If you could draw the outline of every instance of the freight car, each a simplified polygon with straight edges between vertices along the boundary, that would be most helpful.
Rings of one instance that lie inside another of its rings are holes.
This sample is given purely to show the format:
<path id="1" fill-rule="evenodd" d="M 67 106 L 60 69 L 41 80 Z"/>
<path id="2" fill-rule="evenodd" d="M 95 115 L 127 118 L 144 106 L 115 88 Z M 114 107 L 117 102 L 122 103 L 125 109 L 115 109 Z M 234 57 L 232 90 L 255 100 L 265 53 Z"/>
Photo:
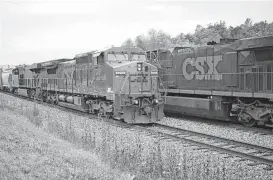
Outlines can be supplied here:
<path id="1" fill-rule="evenodd" d="M 218 44 L 214 43 L 208 43 L 211 45 L 196 48 L 188 47 L 177 47 L 170 49 L 161 49 L 146 51 L 148 60 L 160 68 L 160 78 L 164 81 L 160 91 L 166 94 L 166 102 L 164 110 L 165 113 L 173 113 L 228 121 L 233 120 L 237 120 L 246 126 L 263 125 L 272 127 L 273 121 L 273 79 L 272 75 L 273 69 L 273 36 L 259 37 L 236 40 L 225 41 Z"/>
<path id="2" fill-rule="evenodd" d="M 62 59 L 33 64 L 22 69 L 17 68 L 13 72 L 13 76 L 19 76 L 19 87 L 16 88 L 20 95 L 26 96 L 35 99 L 57 104 L 61 106 L 95 114 L 101 116 L 112 117 L 116 119 L 122 120 L 128 123 L 152 123 L 160 120 L 164 117 L 163 110 L 164 103 L 158 88 L 158 69 L 153 65 L 146 62 L 145 52 L 139 48 L 127 48 L 114 47 L 102 50 L 90 52 L 78 55 L 73 59 Z M 25 74 L 22 77 L 21 73 Z"/>

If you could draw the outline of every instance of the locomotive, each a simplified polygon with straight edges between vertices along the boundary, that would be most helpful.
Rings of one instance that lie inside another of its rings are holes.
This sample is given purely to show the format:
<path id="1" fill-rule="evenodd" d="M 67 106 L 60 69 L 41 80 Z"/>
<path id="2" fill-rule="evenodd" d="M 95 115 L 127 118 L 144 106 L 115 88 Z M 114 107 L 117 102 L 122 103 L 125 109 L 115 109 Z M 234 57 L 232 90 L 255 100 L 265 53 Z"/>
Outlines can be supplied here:
<path id="1" fill-rule="evenodd" d="M 159 68 L 159 76 L 163 83 L 160 89 L 161 93 L 166 95 L 166 102 L 164 108 L 164 113 L 173 113 L 220 120 L 231 121 L 235 120 L 247 126 L 261 125 L 273 127 L 273 79 L 272 75 L 273 69 L 273 36 L 267 36 L 265 37 L 257 37 L 235 40 L 237 39 L 221 39 L 220 43 L 210 43 L 206 46 L 196 47 L 176 47 L 169 49 L 162 49 L 150 50 L 146 52 L 148 60 Z"/>
<path id="2" fill-rule="evenodd" d="M 23 96 L 46 102 L 57 104 L 61 106 L 110 118 L 111 116 L 115 119 L 122 120 L 127 123 L 153 123 L 161 120 L 164 116 L 163 110 L 164 102 L 158 89 L 159 84 L 158 73 L 158 68 L 146 61 L 145 52 L 139 48 L 112 47 L 106 49 L 94 51 L 77 55 L 72 59 L 60 59 L 38 63 L 26 66 L 19 66 L 12 70 L 9 81 L 11 85 L 11 92 Z"/>

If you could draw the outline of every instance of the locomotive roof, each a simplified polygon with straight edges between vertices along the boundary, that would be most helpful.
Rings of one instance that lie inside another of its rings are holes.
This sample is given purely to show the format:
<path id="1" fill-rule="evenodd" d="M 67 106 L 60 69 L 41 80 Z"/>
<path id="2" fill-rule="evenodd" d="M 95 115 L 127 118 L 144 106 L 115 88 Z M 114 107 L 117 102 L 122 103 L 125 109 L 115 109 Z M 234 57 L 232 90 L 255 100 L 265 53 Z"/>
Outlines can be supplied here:
<path id="1" fill-rule="evenodd" d="M 63 59 L 57 59 L 43 62 L 41 62 L 42 67 L 43 66 L 48 66 L 46 65 L 56 64 L 62 62 L 70 61 L 72 59 L 65 58 L 61 58 Z"/>
<path id="2" fill-rule="evenodd" d="M 79 58 L 89 56 L 87 55 L 91 55 L 95 52 L 97 51 L 91 51 L 89 52 L 83 53 L 75 55 L 75 58 Z"/>
<path id="3" fill-rule="evenodd" d="M 268 35 L 270 36 L 256 37 L 246 38 L 237 40 L 235 39 L 227 39 L 231 41 L 227 43 L 219 43 L 211 45 L 196 46 L 188 47 L 175 47 L 170 49 L 164 48 L 160 48 L 146 51 L 146 52 L 150 52 L 161 51 L 161 52 L 168 51 L 173 52 L 174 48 L 178 48 L 176 49 L 183 52 L 192 52 L 210 48 L 214 48 L 214 51 L 220 51 L 224 49 L 230 49 L 236 51 L 236 50 L 240 51 L 243 50 L 247 50 L 257 48 L 268 47 L 272 47 L 273 45 L 273 35 Z"/>
<path id="4" fill-rule="evenodd" d="M 88 56 L 89 55 L 93 55 L 93 57 L 97 57 L 98 56 L 103 52 L 130 52 L 130 53 L 132 52 L 139 53 L 143 52 L 144 54 L 144 50 L 138 47 L 109 47 L 111 48 L 106 48 L 92 51 L 84 53 L 79 54 L 75 56 L 75 58 L 79 58 Z"/>
<path id="5" fill-rule="evenodd" d="M 237 40 L 236 42 L 237 50 L 246 50 L 256 48 L 268 47 L 273 46 L 273 35 L 269 35 L 271 36 L 255 37 L 248 38 Z"/>
<path id="6" fill-rule="evenodd" d="M 62 62 L 71 61 L 71 59 L 63 58 L 62 59 L 58 59 L 54 60 L 46 61 L 38 63 L 36 63 L 29 65 L 28 66 L 29 69 L 36 69 L 47 68 L 51 68 L 57 66 L 57 64 Z"/>
<path id="7" fill-rule="evenodd" d="M 158 51 L 163 52 L 168 52 L 168 51 L 172 53 L 173 51 L 183 49 L 191 48 L 192 47 L 184 46 L 177 46 L 173 47 L 168 49 L 169 48 L 162 48 L 147 50 L 146 53 L 149 52 L 154 52 Z"/>
<path id="8" fill-rule="evenodd" d="M 61 62 L 58 64 L 75 64 L 76 62 L 77 61 L 73 59 L 73 60 Z"/>
<path id="9" fill-rule="evenodd" d="M 122 52 L 137 53 L 144 53 L 146 52 L 142 49 L 138 47 L 110 47 L 112 48 L 108 48 L 100 50 L 94 52 L 93 55 L 95 57 L 99 56 L 101 53 L 106 52 Z"/>

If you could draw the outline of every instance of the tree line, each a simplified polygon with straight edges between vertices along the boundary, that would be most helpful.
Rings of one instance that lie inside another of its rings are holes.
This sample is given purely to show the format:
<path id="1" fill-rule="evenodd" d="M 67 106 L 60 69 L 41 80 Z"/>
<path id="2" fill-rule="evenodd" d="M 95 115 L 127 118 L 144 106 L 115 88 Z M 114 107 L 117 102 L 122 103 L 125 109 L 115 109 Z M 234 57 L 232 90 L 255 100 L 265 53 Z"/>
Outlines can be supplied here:
<path id="1" fill-rule="evenodd" d="M 206 45 L 207 43 L 212 41 L 219 42 L 221 38 L 241 39 L 244 38 L 252 37 L 256 36 L 257 37 L 269 35 L 273 35 L 273 22 L 269 23 L 266 21 L 261 21 L 254 24 L 251 19 L 247 18 L 244 23 L 235 27 L 231 26 L 227 27 L 226 22 L 224 21 L 208 24 L 206 28 L 200 25 L 197 25 L 194 32 L 186 34 L 182 33 L 178 34 L 177 36 L 173 37 L 169 34 L 161 30 L 150 29 L 146 35 L 142 34 L 137 36 L 133 39 L 130 38 L 124 41 L 122 45 L 124 47 L 139 47 L 145 50 L 148 50 L 160 48 L 169 48 L 177 46 L 193 46 Z"/>

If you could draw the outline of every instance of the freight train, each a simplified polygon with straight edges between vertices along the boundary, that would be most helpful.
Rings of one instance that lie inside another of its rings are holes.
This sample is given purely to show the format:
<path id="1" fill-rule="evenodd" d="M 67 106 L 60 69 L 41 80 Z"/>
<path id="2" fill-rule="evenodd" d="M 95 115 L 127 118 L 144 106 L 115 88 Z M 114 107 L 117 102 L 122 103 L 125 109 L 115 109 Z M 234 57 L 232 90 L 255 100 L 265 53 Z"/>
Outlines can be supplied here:
<path id="1" fill-rule="evenodd" d="M 77 55 L 72 59 L 59 59 L 30 65 L 18 66 L 10 71 L 0 72 L 0 88 L 18 95 L 59 105 L 64 107 L 86 112 L 110 118 L 121 120 L 127 123 L 153 123 L 161 120 L 164 116 L 163 112 L 164 102 L 159 90 L 158 68 L 146 61 L 145 51 L 139 48 L 133 48 L 114 47 L 100 50 Z"/>
<path id="2" fill-rule="evenodd" d="M 273 36 L 258 37 L 235 40 L 236 39 L 222 39 L 220 43 L 210 42 L 207 46 L 197 47 L 176 47 L 169 49 L 162 49 L 150 50 L 146 52 L 148 61 L 155 65 L 159 68 L 159 76 L 162 80 L 163 84 L 160 88 L 161 93 L 166 95 L 166 102 L 164 108 L 164 113 L 173 113 L 220 120 L 231 121 L 235 120 L 247 126 L 262 125 L 273 127 L 273 78 L 272 74 L 273 70 Z"/>

